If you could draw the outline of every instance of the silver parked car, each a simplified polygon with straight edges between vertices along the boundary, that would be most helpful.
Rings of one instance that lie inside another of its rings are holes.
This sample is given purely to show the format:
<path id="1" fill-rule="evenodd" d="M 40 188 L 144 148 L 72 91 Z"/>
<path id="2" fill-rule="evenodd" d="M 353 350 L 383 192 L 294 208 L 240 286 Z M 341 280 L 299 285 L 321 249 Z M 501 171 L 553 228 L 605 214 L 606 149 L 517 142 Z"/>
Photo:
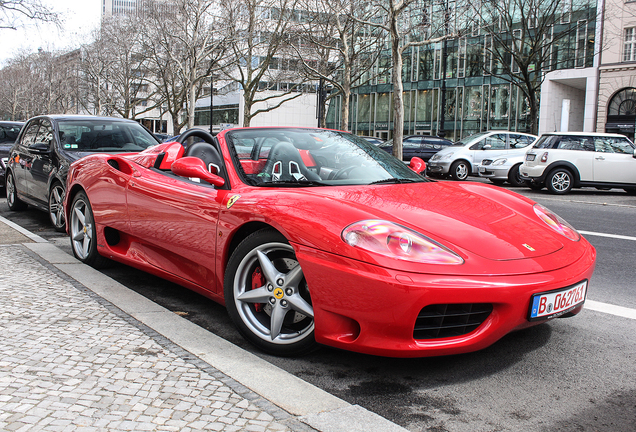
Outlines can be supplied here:
<path id="1" fill-rule="evenodd" d="M 502 131 L 490 131 L 472 135 L 457 142 L 453 145 L 443 149 L 432 156 L 427 165 L 427 174 L 434 176 L 449 176 L 456 180 L 466 180 L 469 175 L 478 176 L 479 172 L 478 168 L 484 159 L 492 160 L 517 156 L 523 156 L 530 146 L 538 138 L 534 135 L 518 132 Z"/>

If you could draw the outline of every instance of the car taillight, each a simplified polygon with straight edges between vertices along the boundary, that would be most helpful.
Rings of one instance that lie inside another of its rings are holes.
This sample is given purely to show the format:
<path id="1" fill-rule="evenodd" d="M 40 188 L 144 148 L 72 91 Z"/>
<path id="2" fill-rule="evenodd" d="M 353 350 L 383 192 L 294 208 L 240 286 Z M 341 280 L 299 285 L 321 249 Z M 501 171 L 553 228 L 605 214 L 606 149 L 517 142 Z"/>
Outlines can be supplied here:
<path id="1" fill-rule="evenodd" d="M 547 162 L 548 156 L 548 152 L 544 152 L 541 157 L 541 162 Z"/>

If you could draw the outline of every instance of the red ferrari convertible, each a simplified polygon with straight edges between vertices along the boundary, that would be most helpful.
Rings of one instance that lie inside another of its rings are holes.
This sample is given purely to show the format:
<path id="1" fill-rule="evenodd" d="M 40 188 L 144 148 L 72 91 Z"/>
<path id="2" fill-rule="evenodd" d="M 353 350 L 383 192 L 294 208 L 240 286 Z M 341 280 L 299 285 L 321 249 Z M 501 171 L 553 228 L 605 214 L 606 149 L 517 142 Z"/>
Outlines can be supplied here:
<path id="1" fill-rule="evenodd" d="M 412 357 L 463 353 L 485 348 L 510 332 L 560 317 L 573 316 L 582 310 L 595 262 L 595 250 L 573 227 L 548 209 L 508 190 L 478 183 L 434 181 L 420 176 L 425 164 L 415 157 L 409 166 L 354 135 L 330 130 L 294 128 L 247 128 L 222 131 L 216 138 L 201 130 L 189 130 L 175 142 L 162 143 L 135 155 L 95 154 L 75 162 L 69 171 L 65 204 L 70 238 L 76 258 L 96 267 L 109 258 L 166 278 L 224 304 L 240 332 L 260 349 L 276 355 L 299 355 L 310 351 L 320 344 L 383 356 Z"/>

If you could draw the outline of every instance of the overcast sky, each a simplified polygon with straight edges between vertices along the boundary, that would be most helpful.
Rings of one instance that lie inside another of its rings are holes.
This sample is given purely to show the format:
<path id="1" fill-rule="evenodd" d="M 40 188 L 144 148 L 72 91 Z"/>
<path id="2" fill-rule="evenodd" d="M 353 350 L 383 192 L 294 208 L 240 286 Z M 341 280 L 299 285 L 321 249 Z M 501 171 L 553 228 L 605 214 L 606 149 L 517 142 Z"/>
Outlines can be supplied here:
<path id="1" fill-rule="evenodd" d="M 78 46 L 89 39 L 91 31 L 98 26 L 100 19 L 100 9 L 102 0 L 41 0 L 45 4 L 49 5 L 56 11 L 60 12 L 63 22 L 60 31 L 54 26 L 38 25 L 40 26 L 29 25 L 25 28 L 17 30 L 10 30 L 0 29 L 0 65 L 13 56 L 21 49 L 25 49 L 35 52 L 40 47 L 49 50 L 54 49 L 73 48 Z"/>

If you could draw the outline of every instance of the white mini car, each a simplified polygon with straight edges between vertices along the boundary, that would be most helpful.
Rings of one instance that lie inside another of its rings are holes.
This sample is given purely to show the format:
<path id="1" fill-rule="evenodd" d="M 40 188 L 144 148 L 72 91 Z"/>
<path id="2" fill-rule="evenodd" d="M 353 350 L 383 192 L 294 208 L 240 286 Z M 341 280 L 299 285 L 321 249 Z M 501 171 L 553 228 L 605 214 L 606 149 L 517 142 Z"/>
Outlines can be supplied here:
<path id="1" fill-rule="evenodd" d="M 612 188 L 621 188 L 630 193 L 636 193 L 636 147 L 625 135 L 579 132 L 570 132 L 566 133 L 551 133 L 542 135 L 533 147 L 526 153 L 526 159 L 520 169 L 521 177 L 529 182 L 529 186 L 534 189 L 546 188 L 551 192 L 557 194 L 566 194 L 573 188 L 583 187 Z"/>

